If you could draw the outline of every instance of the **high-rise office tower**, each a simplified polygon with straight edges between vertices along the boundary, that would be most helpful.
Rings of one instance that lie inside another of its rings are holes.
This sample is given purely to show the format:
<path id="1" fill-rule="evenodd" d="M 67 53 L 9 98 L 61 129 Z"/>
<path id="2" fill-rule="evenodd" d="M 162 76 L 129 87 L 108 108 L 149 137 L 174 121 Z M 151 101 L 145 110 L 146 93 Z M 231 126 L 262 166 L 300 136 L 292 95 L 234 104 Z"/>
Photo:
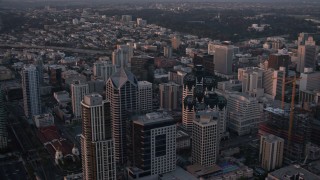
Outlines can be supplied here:
<path id="1" fill-rule="evenodd" d="M 34 63 L 36 67 L 37 71 L 38 69 L 39 75 L 39 79 L 40 85 L 43 84 L 43 79 L 44 81 L 43 76 L 43 61 L 42 57 L 37 57 L 39 58 L 35 59 Z"/>
<path id="2" fill-rule="evenodd" d="M 5 110 L 4 101 L 4 94 L 0 86 L 0 149 L 4 149 L 7 148 L 8 144 L 8 140 L 7 123 L 7 115 Z"/>
<path id="3" fill-rule="evenodd" d="M 131 58 L 131 70 L 132 72 L 136 77 L 139 81 L 146 81 L 153 82 L 154 78 L 154 57 L 147 56 L 143 55 L 139 56 L 135 56 Z"/>
<path id="4" fill-rule="evenodd" d="M 245 68 L 239 68 L 238 71 L 238 80 L 242 81 L 242 92 L 245 92 L 251 94 L 255 97 L 258 97 L 257 93 L 258 94 L 263 95 L 263 70 L 259 68 L 249 67 Z M 260 91 L 261 93 L 258 92 Z"/>
<path id="5" fill-rule="evenodd" d="M 194 75 L 190 73 L 191 74 L 187 74 L 184 78 L 184 81 L 182 99 L 182 123 L 185 129 L 191 133 L 192 133 L 193 119 L 194 119 L 195 111 L 195 104 L 196 102 L 194 98 L 195 84 L 196 80 Z"/>
<path id="6" fill-rule="evenodd" d="M 213 91 L 213 89 L 216 85 L 216 83 L 213 77 L 205 72 L 204 67 L 201 65 L 196 65 L 192 73 L 187 74 L 184 78 L 184 82 L 182 94 L 182 124 L 190 134 L 192 133 L 192 129 L 195 112 L 197 111 L 206 109 L 207 105 L 204 98 L 205 96 L 205 92 L 208 91 Z"/>
<path id="7" fill-rule="evenodd" d="M 281 99 L 282 95 L 282 91 L 283 81 L 285 81 L 286 75 L 286 70 L 284 67 L 280 67 L 279 70 L 269 69 L 265 70 L 263 73 L 263 81 L 264 93 L 270 96 L 274 99 L 277 98 L 277 99 Z"/>
<path id="8" fill-rule="evenodd" d="M 116 161 L 120 164 L 125 164 L 127 155 L 126 148 L 126 124 L 128 120 L 128 116 L 133 113 L 137 111 L 137 105 L 138 97 L 137 99 L 138 89 L 138 82 L 134 75 L 126 69 L 122 68 L 120 70 L 112 75 L 107 82 L 106 87 L 106 97 L 111 103 L 111 107 L 112 127 L 113 125 L 112 132 L 115 143 L 115 155 Z"/>
<path id="9" fill-rule="evenodd" d="M 123 51 L 121 49 L 117 49 L 113 51 L 112 54 L 112 64 L 118 68 L 122 67 L 126 67 L 126 66 L 128 62 L 128 61 L 125 60 L 123 56 Z"/>
<path id="10" fill-rule="evenodd" d="M 107 81 L 111 75 L 117 71 L 116 65 L 113 65 L 111 61 L 97 61 L 99 62 L 95 62 L 93 66 L 93 74 L 95 77 L 100 78 L 105 81 Z"/>
<path id="11" fill-rule="evenodd" d="M 132 165 L 142 170 L 139 174 L 129 173 L 140 177 L 149 175 L 153 175 L 166 173 L 175 170 L 176 166 L 176 127 L 175 122 L 171 116 L 165 113 L 152 112 L 142 116 L 134 117 L 131 125 L 129 137 L 131 137 L 130 144 Z"/>
<path id="12" fill-rule="evenodd" d="M 152 87 L 152 83 L 151 83 L 147 81 L 138 81 L 138 111 L 142 113 L 146 113 L 151 112 L 153 108 Z"/>
<path id="13" fill-rule="evenodd" d="M 233 59 L 234 49 L 233 45 L 222 44 L 220 45 L 214 45 L 215 52 L 214 53 L 214 61 L 215 71 L 221 74 L 229 75 L 232 74 L 232 67 Z"/>
<path id="14" fill-rule="evenodd" d="M 132 54 L 130 52 L 131 48 L 130 50 L 131 47 L 128 45 L 124 44 L 122 45 L 117 45 L 117 49 L 120 50 L 122 50 L 124 60 L 127 62 L 130 62 L 130 58 L 133 56 L 131 56 Z"/>
<path id="15" fill-rule="evenodd" d="M 40 89 L 39 76 L 39 72 L 34 65 L 30 65 L 23 68 L 22 73 L 22 84 L 23 92 L 24 108 L 25 114 L 28 118 L 32 118 L 34 114 L 35 115 L 41 114 L 41 106 Z"/>
<path id="16" fill-rule="evenodd" d="M 128 47 L 128 51 L 129 61 L 131 64 L 131 59 L 134 55 L 134 50 L 133 52 L 134 47 L 132 42 L 129 42 L 125 45 Z"/>
<path id="17" fill-rule="evenodd" d="M 291 58 L 287 52 L 287 50 L 282 49 L 284 50 L 279 50 L 278 53 L 269 55 L 268 64 L 268 68 L 273 68 L 275 70 L 279 70 L 280 67 L 285 67 L 288 72 L 289 65 L 291 61 Z"/>
<path id="18" fill-rule="evenodd" d="M 178 109 L 179 105 L 179 99 L 181 99 L 181 94 L 179 93 L 180 85 L 177 84 L 173 82 L 169 82 L 167 83 L 163 83 L 159 84 L 160 98 L 160 109 L 168 110 L 170 111 Z"/>
<path id="19" fill-rule="evenodd" d="M 71 91 L 72 107 L 73 113 L 75 118 L 77 119 L 81 118 L 81 102 L 83 99 L 85 95 L 89 93 L 89 87 L 87 83 L 81 83 L 80 81 L 76 81 L 71 84 Z"/>
<path id="20" fill-rule="evenodd" d="M 252 130 L 256 130 L 258 128 L 258 124 L 262 121 L 260 106 L 257 99 L 245 94 L 230 94 L 227 105 L 227 117 L 229 129 L 235 132 L 239 135 L 241 136 L 242 135 L 249 134 Z"/>
<path id="21" fill-rule="evenodd" d="M 133 47 L 131 43 L 126 44 L 122 45 L 117 45 L 117 49 L 112 53 L 112 63 L 118 67 L 122 67 L 129 68 L 130 70 L 131 64 L 131 59 L 133 56 Z"/>
<path id="22" fill-rule="evenodd" d="M 211 110 L 206 110 L 202 111 L 198 111 L 193 122 L 192 143 L 192 164 L 199 164 L 205 167 L 213 166 L 216 162 L 218 157 L 220 137 L 219 136 L 219 113 L 215 111 Z"/>
<path id="23" fill-rule="evenodd" d="M 83 101 L 81 102 L 82 110 L 82 133 L 81 137 L 82 155 L 82 163 L 83 179 L 88 180 L 96 179 L 97 180 L 103 180 L 107 179 L 114 180 L 116 179 L 116 166 L 115 157 L 114 142 L 112 136 L 112 127 L 110 109 L 110 102 L 103 100 L 102 96 L 98 94 L 88 94 L 90 95 L 85 95 Z"/>
<path id="24" fill-rule="evenodd" d="M 63 70 L 61 66 L 55 65 L 53 65 L 48 67 L 49 83 L 54 86 L 62 86 L 62 74 Z"/>
<path id="25" fill-rule="evenodd" d="M 227 131 L 227 110 L 226 108 L 227 100 L 222 96 L 217 95 L 214 91 L 206 91 L 204 95 L 204 102 L 207 107 L 207 110 L 219 112 L 219 134 L 220 138 L 224 138 L 228 133 L 226 133 Z"/>
<path id="26" fill-rule="evenodd" d="M 262 135 L 260 141 L 260 151 L 259 155 L 261 164 L 261 167 L 268 171 L 275 170 L 273 169 L 278 168 L 282 166 L 283 158 L 284 143 L 284 139 L 281 138 L 273 135 L 271 134 L 265 134 L 267 135 Z"/>
<path id="27" fill-rule="evenodd" d="M 298 37 L 297 45 L 298 43 L 298 45 L 302 45 L 305 44 L 305 41 L 308 40 L 309 37 L 312 37 L 316 43 L 318 41 L 319 43 L 320 37 L 320 33 L 300 33 Z"/>
<path id="28" fill-rule="evenodd" d="M 188 74 L 186 72 L 178 70 L 179 71 L 169 71 L 168 75 L 169 74 L 168 80 L 176 83 L 181 86 L 185 83 L 182 82 L 184 81 L 184 77 Z"/>
<path id="29" fill-rule="evenodd" d="M 298 45 L 298 49 L 297 56 L 298 56 L 297 69 L 298 72 L 302 73 L 304 72 L 304 68 L 311 68 L 315 69 L 316 67 L 316 61 L 317 47 L 314 40 L 312 36 L 309 36 L 307 40 L 303 42 L 303 41 Z"/>
<path id="30" fill-rule="evenodd" d="M 320 82 L 319 84 L 320 78 L 320 72 L 316 72 L 311 68 L 305 68 L 304 73 L 301 73 L 300 78 L 301 76 L 299 90 L 301 91 L 310 90 L 308 91 L 319 90 L 320 88 Z"/>

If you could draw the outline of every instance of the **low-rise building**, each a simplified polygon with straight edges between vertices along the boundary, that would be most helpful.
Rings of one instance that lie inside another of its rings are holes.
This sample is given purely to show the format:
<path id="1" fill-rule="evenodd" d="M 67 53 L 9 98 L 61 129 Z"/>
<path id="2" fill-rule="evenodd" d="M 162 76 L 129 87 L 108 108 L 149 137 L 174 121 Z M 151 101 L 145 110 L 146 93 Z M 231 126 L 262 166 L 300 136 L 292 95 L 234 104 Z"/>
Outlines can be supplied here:
<path id="1" fill-rule="evenodd" d="M 57 101 L 59 105 L 65 105 L 69 103 L 71 103 L 71 101 L 70 94 L 66 91 L 61 91 L 57 92 L 54 92 L 54 97 L 56 101 Z"/>
<path id="2" fill-rule="evenodd" d="M 266 176 L 266 180 L 319 180 L 320 178 L 320 176 L 317 175 L 312 173 L 309 171 L 303 168 L 298 165 L 291 165 L 279 169 L 269 173 L 267 177 Z"/>
<path id="3" fill-rule="evenodd" d="M 189 135 L 185 132 L 181 130 L 178 130 L 176 135 L 177 135 L 176 143 L 177 143 L 176 147 L 177 151 L 188 149 L 191 147 L 191 140 L 190 135 Z"/>
<path id="4" fill-rule="evenodd" d="M 49 114 L 42 114 L 33 116 L 33 119 L 35 124 L 37 128 L 41 128 L 50 126 L 54 125 L 54 116 L 53 118 L 52 114 L 48 113 Z"/>

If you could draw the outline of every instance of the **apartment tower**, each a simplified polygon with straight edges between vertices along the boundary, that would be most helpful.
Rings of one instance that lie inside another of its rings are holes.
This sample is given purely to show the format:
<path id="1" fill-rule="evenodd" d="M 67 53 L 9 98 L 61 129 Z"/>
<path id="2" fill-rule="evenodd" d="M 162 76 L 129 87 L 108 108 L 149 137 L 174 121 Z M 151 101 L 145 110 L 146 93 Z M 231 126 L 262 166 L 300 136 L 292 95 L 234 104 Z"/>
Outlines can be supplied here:
<path id="1" fill-rule="evenodd" d="M 85 95 L 89 93 L 89 88 L 88 84 L 84 83 L 82 83 L 79 81 L 74 81 L 71 85 L 71 92 L 72 108 L 74 116 L 74 118 L 78 119 L 81 118 L 81 102 L 83 99 Z"/>
<path id="2" fill-rule="evenodd" d="M 82 133 L 81 137 L 82 155 L 82 163 L 83 179 L 88 180 L 96 179 L 97 180 L 106 180 L 104 179 L 112 180 L 116 180 L 116 166 L 115 157 L 114 142 L 112 136 L 112 127 L 110 109 L 110 102 L 103 99 L 101 95 L 97 94 L 88 94 L 90 95 L 85 95 L 83 101 L 81 102 L 82 110 L 82 115 L 83 119 L 82 124 Z"/>
<path id="3" fill-rule="evenodd" d="M 29 118 L 33 118 L 33 115 L 37 115 L 41 114 L 41 106 L 40 89 L 39 72 L 34 65 L 29 65 L 31 66 L 25 66 L 22 71 L 22 80 L 23 98 L 25 115 Z"/>
<path id="4" fill-rule="evenodd" d="M 260 141 L 260 151 L 259 155 L 261 164 L 261 167 L 269 171 L 273 170 L 282 166 L 283 159 L 284 143 L 284 139 L 281 138 L 273 135 L 271 134 L 265 134 L 267 135 L 262 135 Z"/>

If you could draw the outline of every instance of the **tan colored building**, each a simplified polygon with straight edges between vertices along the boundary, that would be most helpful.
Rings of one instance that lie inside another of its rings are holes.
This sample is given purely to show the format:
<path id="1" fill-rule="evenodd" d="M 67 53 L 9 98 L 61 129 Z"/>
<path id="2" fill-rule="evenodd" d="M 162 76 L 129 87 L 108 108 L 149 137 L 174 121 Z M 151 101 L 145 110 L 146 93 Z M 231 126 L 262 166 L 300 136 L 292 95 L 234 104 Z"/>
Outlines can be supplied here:
<path id="1" fill-rule="evenodd" d="M 180 38 L 175 36 L 175 38 L 174 36 L 171 40 L 172 46 L 173 49 L 177 50 L 180 46 L 181 43 Z"/>
<path id="2" fill-rule="evenodd" d="M 284 139 L 281 138 L 271 134 L 269 134 L 261 136 L 260 145 L 260 154 L 259 152 L 260 158 L 261 166 L 268 171 L 269 171 L 282 166 L 283 158 L 284 143 Z"/>
<path id="3" fill-rule="evenodd" d="M 103 99 L 101 95 L 94 93 L 92 94 L 85 95 L 81 103 L 82 119 L 81 149 L 82 151 L 82 172 L 83 180 L 116 180 L 116 169 L 115 154 L 114 143 L 111 130 L 112 126 L 110 108 L 110 102 Z"/>

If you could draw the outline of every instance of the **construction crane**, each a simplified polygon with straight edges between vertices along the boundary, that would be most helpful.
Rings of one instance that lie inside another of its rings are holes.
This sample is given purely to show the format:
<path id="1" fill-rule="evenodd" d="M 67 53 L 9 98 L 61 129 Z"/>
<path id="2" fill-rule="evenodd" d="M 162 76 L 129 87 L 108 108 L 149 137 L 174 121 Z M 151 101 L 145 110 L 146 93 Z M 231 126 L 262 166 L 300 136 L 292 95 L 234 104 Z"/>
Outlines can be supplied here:
<path id="1" fill-rule="evenodd" d="M 290 147 L 291 139 L 292 129 L 293 125 L 294 113 L 295 102 L 296 86 L 296 81 L 302 78 L 297 78 L 296 74 L 293 78 L 285 78 L 285 76 L 284 76 L 281 78 L 277 78 L 273 77 L 273 79 L 281 79 L 282 81 L 282 94 L 281 107 L 283 111 L 284 109 L 285 91 L 285 85 L 292 83 L 292 94 L 291 101 L 290 112 L 289 121 L 288 138 L 288 147 Z"/>
<path id="2" fill-rule="evenodd" d="M 281 77 L 283 78 L 278 78 L 274 77 L 271 79 L 281 79 L 282 81 L 282 94 L 281 107 L 283 111 L 284 109 L 285 91 L 285 85 L 292 83 L 292 91 L 290 107 L 289 120 L 288 138 L 288 148 L 290 147 L 292 135 L 292 131 L 294 118 L 295 98 L 296 92 L 296 85 L 297 80 L 303 79 L 301 77 L 297 77 L 296 75 L 292 78 L 285 78 L 285 76 Z M 307 79 L 320 79 L 317 77 L 311 77 Z"/>

